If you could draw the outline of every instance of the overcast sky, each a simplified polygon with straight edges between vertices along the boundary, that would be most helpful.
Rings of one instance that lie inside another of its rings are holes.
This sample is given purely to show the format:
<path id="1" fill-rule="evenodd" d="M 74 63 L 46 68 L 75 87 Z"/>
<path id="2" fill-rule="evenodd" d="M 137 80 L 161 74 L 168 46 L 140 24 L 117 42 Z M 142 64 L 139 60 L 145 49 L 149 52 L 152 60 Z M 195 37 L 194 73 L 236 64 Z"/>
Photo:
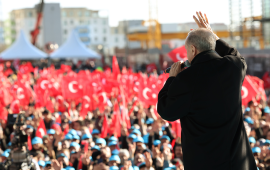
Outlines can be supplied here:
<path id="1" fill-rule="evenodd" d="M 222 23 L 229 24 L 229 13 L 228 0 L 158 0 L 159 4 L 159 19 L 160 23 L 176 23 L 191 22 L 193 21 L 192 16 L 198 9 L 207 14 L 211 23 Z M 104 14 L 109 13 L 110 26 L 115 26 L 119 23 L 117 22 L 123 20 L 137 19 L 141 19 L 145 20 L 149 18 L 148 5 L 148 0 L 45 0 L 45 3 L 54 2 L 60 3 L 60 7 L 85 7 L 89 9 L 98 10 L 102 10 Z M 1 0 L 2 4 L 1 10 L 2 15 L 0 17 L 5 19 L 8 17 L 8 13 L 14 9 L 27 8 L 35 7 L 33 6 L 41 1 L 39 0 Z"/>

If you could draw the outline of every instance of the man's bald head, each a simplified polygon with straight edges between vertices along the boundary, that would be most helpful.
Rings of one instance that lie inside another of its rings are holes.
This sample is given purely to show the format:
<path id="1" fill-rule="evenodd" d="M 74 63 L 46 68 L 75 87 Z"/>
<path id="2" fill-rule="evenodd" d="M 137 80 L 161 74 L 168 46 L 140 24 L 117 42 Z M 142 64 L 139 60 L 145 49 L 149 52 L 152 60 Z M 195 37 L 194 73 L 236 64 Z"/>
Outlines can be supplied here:
<path id="1" fill-rule="evenodd" d="M 207 29 L 203 28 L 199 28 L 199 29 L 194 30 L 189 33 L 186 39 L 185 46 L 185 47 L 187 51 L 187 57 L 189 61 L 190 63 L 196 55 L 204 51 L 211 50 L 215 50 L 216 42 L 216 38 L 214 34 L 210 31 Z"/>

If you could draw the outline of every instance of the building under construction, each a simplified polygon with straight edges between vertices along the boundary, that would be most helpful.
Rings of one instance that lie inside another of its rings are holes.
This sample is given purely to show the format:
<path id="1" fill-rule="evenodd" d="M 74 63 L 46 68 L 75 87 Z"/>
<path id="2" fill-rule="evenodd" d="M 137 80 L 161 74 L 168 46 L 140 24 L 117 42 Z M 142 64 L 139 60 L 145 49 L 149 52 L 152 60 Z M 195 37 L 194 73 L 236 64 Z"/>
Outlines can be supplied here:
<path id="1" fill-rule="evenodd" d="M 254 47 L 259 49 L 270 48 L 270 0 L 229 0 L 230 25 L 229 26 L 230 36 L 234 46 L 241 48 Z"/>

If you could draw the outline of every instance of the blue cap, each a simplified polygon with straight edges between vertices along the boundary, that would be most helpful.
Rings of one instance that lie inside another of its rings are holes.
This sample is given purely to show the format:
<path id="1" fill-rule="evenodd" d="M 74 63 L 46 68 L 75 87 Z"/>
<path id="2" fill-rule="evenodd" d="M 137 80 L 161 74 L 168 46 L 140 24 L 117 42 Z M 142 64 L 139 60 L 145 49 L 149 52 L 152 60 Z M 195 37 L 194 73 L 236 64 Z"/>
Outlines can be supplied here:
<path id="1" fill-rule="evenodd" d="M 143 136 L 144 142 L 146 144 L 148 144 L 149 134 L 149 133 Z"/>
<path id="2" fill-rule="evenodd" d="M 120 157 L 117 155 L 112 155 L 109 160 L 110 161 L 116 161 L 120 163 Z"/>
<path id="3" fill-rule="evenodd" d="M 70 145 L 70 147 L 80 147 L 80 145 L 76 142 L 72 142 Z"/>
<path id="4" fill-rule="evenodd" d="M 142 137 L 138 137 L 133 141 L 137 143 L 138 142 L 144 143 L 144 141 Z"/>
<path id="5" fill-rule="evenodd" d="M 32 145 L 37 144 L 43 144 L 43 142 L 41 138 L 37 137 L 36 137 L 32 139 Z"/>
<path id="6" fill-rule="evenodd" d="M 130 126 L 132 127 L 128 130 L 134 130 L 136 128 L 134 126 Z"/>
<path id="7" fill-rule="evenodd" d="M 251 111 L 250 110 L 250 108 L 248 107 L 244 110 L 247 112 Z"/>
<path id="8" fill-rule="evenodd" d="M 92 138 L 92 135 L 90 134 L 85 134 L 82 136 L 82 140 L 88 139 Z"/>
<path id="9" fill-rule="evenodd" d="M 96 134 L 100 134 L 100 131 L 98 129 L 94 129 L 92 132 L 92 135 Z"/>
<path id="10" fill-rule="evenodd" d="M 249 117 L 245 118 L 244 121 L 245 121 L 249 124 L 253 124 L 255 122 Z"/>
<path id="11" fill-rule="evenodd" d="M 132 138 L 133 140 L 137 138 L 138 137 L 134 134 L 130 134 L 128 137 L 128 138 Z"/>
<path id="12" fill-rule="evenodd" d="M 74 135 L 73 137 L 73 141 L 74 139 L 79 140 L 80 140 L 80 137 L 78 135 Z"/>
<path id="13" fill-rule="evenodd" d="M 169 141 L 170 142 L 171 141 L 169 137 L 167 135 L 163 135 L 161 138 L 161 140 L 165 139 Z"/>
<path id="14" fill-rule="evenodd" d="M 12 145 L 12 143 L 10 141 L 8 144 L 8 147 Z"/>
<path id="15" fill-rule="evenodd" d="M 34 129 L 33 126 L 29 125 L 28 124 L 26 128 L 29 129 Z"/>
<path id="16" fill-rule="evenodd" d="M 57 155 L 57 158 L 63 157 L 67 157 L 64 153 L 60 153 L 62 154 Z"/>
<path id="17" fill-rule="evenodd" d="M 162 127 L 162 131 L 165 131 L 165 127 L 163 125 Z"/>
<path id="18" fill-rule="evenodd" d="M 118 141 L 118 139 L 116 137 L 112 136 L 109 138 L 109 141 Z"/>
<path id="19" fill-rule="evenodd" d="M 146 122 L 147 125 L 152 124 L 153 124 L 154 120 L 153 118 L 148 118 Z"/>
<path id="20" fill-rule="evenodd" d="M 270 144 L 270 140 L 266 139 L 265 144 Z"/>
<path id="21" fill-rule="evenodd" d="M 90 149 L 92 150 L 96 149 L 96 150 L 100 151 L 100 150 L 99 146 L 96 145 Z"/>
<path id="22" fill-rule="evenodd" d="M 75 168 L 70 166 L 68 166 L 64 169 L 69 170 L 75 170 Z"/>
<path id="23" fill-rule="evenodd" d="M 254 137 L 249 137 L 249 142 L 252 143 L 256 143 L 256 141 Z"/>
<path id="24" fill-rule="evenodd" d="M 254 147 L 253 149 L 252 147 L 252 152 L 255 153 L 261 153 L 261 149 L 258 147 Z"/>
<path id="25" fill-rule="evenodd" d="M 157 146 L 162 143 L 161 142 L 160 140 L 156 140 L 153 142 L 154 146 Z"/>
<path id="26" fill-rule="evenodd" d="M 141 168 L 145 166 L 146 166 L 145 162 L 143 162 L 137 167 Z"/>
<path id="27" fill-rule="evenodd" d="M 78 153 L 77 152 L 73 150 L 73 151 L 70 152 L 70 155 L 74 154 Z"/>
<path id="28" fill-rule="evenodd" d="M 264 108 L 264 112 L 270 114 L 270 108 L 268 106 Z"/>
<path id="29" fill-rule="evenodd" d="M 45 162 L 43 160 L 39 160 L 41 161 L 38 161 L 38 165 L 44 167 L 45 167 Z"/>
<path id="30" fill-rule="evenodd" d="M 112 155 L 118 155 L 119 153 L 120 152 L 116 149 L 112 151 Z"/>
<path id="31" fill-rule="evenodd" d="M 10 153 L 11 149 L 7 149 L 3 152 L 7 152 Z"/>
<path id="32" fill-rule="evenodd" d="M 54 135 L 55 134 L 55 130 L 53 129 L 49 129 L 47 132 L 47 134 Z"/>
<path id="33" fill-rule="evenodd" d="M 165 168 L 164 170 L 177 170 L 176 166 L 174 164 L 173 166 Z"/>
<path id="34" fill-rule="evenodd" d="M 67 134 L 64 139 L 65 140 L 72 140 L 73 138 L 74 137 L 70 134 Z"/>
<path id="35" fill-rule="evenodd" d="M 112 141 L 107 145 L 110 146 L 117 145 L 117 142 L 116 141 Z"/>
<path id="36" fill-rule="evenodd" d="M 106 145 L 106 143 L 105 139 L 101 138 L 99 138 L 96 140 L 96 144 L 101 144 Z"/>
<path id="37" fill-rule="evenodd" d="M 77 134 L 76 130 L 72 129 L 70 130 L 69 130 L 68 134 L 71 134 L 73 136 L 77 135 Z"/>
<path id="38" fill-rule="evenodd" d="M 51 161 L 46 161 L 45 164 L 45 166 L 50 165 L 51 165 Z"/>
<path id="39" fill-rule="evenodd" d="M 1 156 L 4 157 L 8 158 L 9 156 L 9 152 L 6 152 L 6 151 L 2 153 Z"/>
<path id="40" fill-rule="evenodd" d="M 118 170 L 120 169 L 116 166 L 112 166 L 108 169 L 111 170 Z"/>
<path id="41" fill-rule="evenodd" d="M 136 134 L 141 135 L 141 134 L 140 130 L 136 129 L 135 129 L 131 132 L 134 134 Z"/>

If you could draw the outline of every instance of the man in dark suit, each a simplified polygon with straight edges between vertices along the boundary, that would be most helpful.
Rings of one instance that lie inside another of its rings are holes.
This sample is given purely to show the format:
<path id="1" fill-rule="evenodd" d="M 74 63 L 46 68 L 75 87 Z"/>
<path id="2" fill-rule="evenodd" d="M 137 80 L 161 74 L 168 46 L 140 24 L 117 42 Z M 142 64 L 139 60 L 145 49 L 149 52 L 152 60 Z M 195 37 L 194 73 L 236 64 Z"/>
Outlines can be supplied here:
<path id="1" fill-rule="evenodd" d="M 186 69 L 181 69 L 182 62 L 178 62 L 173 64 L 170 71 L 170 76 L 158 96 L 158 104 L 157 109 L 160 116 L 164 119 L 170 121 L 181 120 L 182 132 L 182 141 L 183 159 L 185 170 L 257 170 L 256 165 L 243 123 L 241 103 L 241 90 L 247 67 L 244 59 L 235 48 L 231 47 L 225 42 L 219 39 L 212 31 L 207 19 L 206 15 L 197 12 L 197 18 L 193 16 L 199 28 L 190 32 L 186 39 L 185 45 L 188 60 L 192 65 Z"/>

